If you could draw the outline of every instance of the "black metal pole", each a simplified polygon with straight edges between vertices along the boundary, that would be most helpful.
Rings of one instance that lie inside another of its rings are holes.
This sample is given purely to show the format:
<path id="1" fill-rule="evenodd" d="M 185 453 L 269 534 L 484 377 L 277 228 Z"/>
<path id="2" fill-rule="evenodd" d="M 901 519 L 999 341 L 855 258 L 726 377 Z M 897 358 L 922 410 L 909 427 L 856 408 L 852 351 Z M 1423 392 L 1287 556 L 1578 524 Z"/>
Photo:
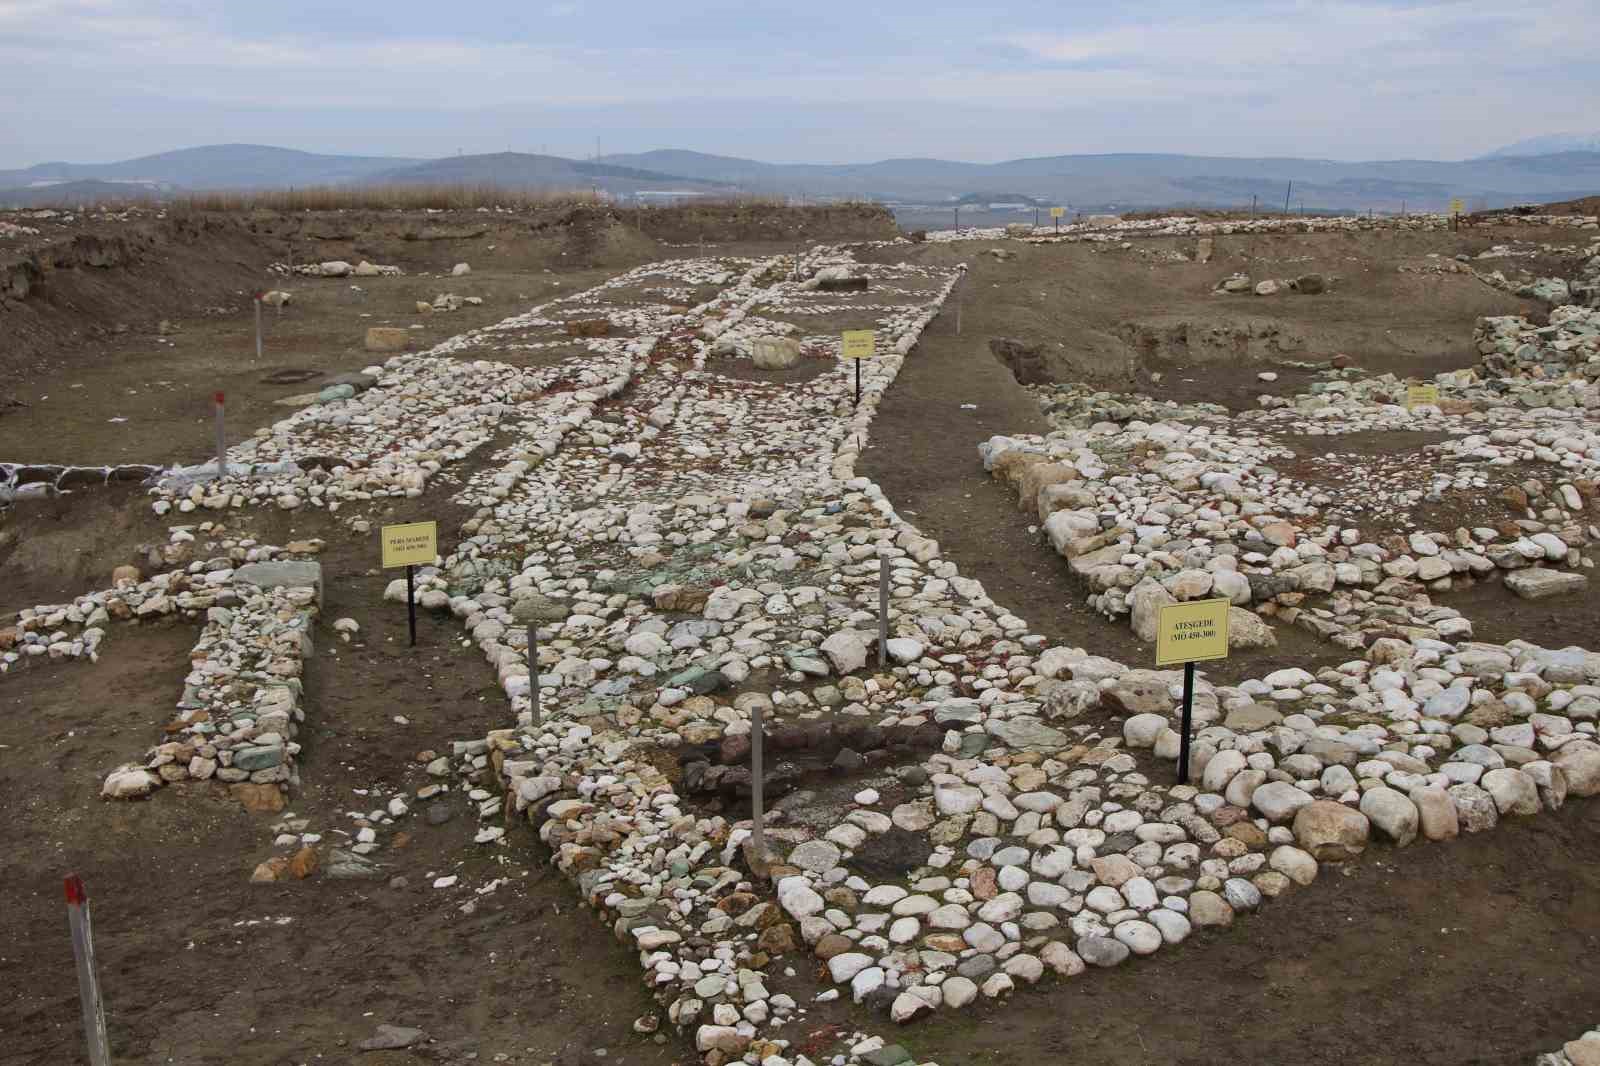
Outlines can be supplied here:
<path id="1" fill-rule="evenodd" d="M 1178 775 L 1178 784 L 1187 784 L 1189 775 L 1190 736 L 1192 725 L 1192 713 L 1195 667 L 1194 662 L 1187 662 L 1184 668 L 1184 679 L 1181 724 L 1181 732 Z"/>
<path id="2" fill-rule="evenodd" d="M 414 565 L 407 564 L 406 569 L 408 616 L 410 644 L 413 648 L 416 644 L 416 626 L 414 580 Z"/>
<path id="3" fill-rule="evenodd" d="M 855 391 L 854 406 L 859 406 L 859 402 L 861 397 L 861 359 L 858 358 L 854 360 L 855 364 Z"/>

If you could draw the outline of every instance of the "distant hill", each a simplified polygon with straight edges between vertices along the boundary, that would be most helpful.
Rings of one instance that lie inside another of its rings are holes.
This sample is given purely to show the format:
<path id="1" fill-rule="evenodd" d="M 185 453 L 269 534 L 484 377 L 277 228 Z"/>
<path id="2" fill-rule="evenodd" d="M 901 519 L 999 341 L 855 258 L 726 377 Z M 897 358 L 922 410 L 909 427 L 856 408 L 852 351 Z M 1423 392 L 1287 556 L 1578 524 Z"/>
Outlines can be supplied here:
<path id="1" fill-rule="evenodd" d="M 1558 141 L 1538 137 L 1481 159 L 1461 161 L 1400 160 L 1355 162 L 1285 157 L 1246 158 L 1147 153 L 1042 156 L 982 164 L 928 158 L 902 158 L 843 164 L 781 164 L 674 149 L 608 156 L 592 161 L 514 152 L 447 157 L 433 160 L 316 154 L 261 145 L 217 145 L 186 149 L 110 164 L 49 163 L 0 173 L 0 189 L 37 186 L 47 182 L 148 182 L 164 190 L 245 189 L 328 184 L 387 183 L 497 184 L 520 189 L 585 190 L 596 186 L 613 196 L 630 197 L 646 191 L 758 195 L 811 199 L 861 198 L 894 203 L 943 206 L 1005 201 L 1058 205 L 1080 211 L 1159 208 L 1176 205 L 1212 208 L 1248 207 L 1253 198 L 1263 210 L 1282 210 L 1286 194 L 1291 208 L 1350 211 L 1443 210 L 1452 199 L 1462 199 L 1472 211 L 1531 201 L 1574 200 L 1600 192 L 1600 150 L 1521 154 Z M 67 191 L 57 185 L 33 201 L 54 202 Z M 119 199 L 127 190 L 107 189 L 101 195 Z"/>
<path id="2" fill-rule="evenodd" d="M 48 181 L 90 180 L 154 182 L 191 188 L 238 189 L 345 183 L 362 180 L 377 172 L 418 161 L 405 158 L 323 155 L 270 146 L 242 144 L 228 144 L 182 149 L 109 164 L 44 163 L 21 170 L 0 171 L 0 188 L 27 186 Z"/>
<path id="3" fill-rule="evenodd" d="M 1532 156 L 1574 152 L 1600 152 L 1600 131 L 1587 134 L 1575 134 L 1569 133 L 1545 135 L 1516 142 L 1496 150 L 1484 158 L 1492 158 L 1518 156 Z"/>
<path id="4" fill-rule="evenodd" d="M 864 164 L 775 164 L 673 150 L 601 157 L 619 165 L 670 168 L 675 172 L 737 181 L 747 191 L 780 195 L 860 197 L 882 200 L 951 204 L 1002 189 L 1007 195 L 1081 209 L 1150 207 L 1181 204 L 1199 207 L 1249 206 L 1253 195 L 1264 209 L 1281 210 L 1287 192 L 1292 207 L 1344 210 L 1444 209 L 1452 198 L 1461 198 L 1473 206 L 1502 206 L 1528 200 L 1568 199 L 1600 191 L 1600 152 L 1572 152 L 1536 157 L 1498 157 L 1458 162 L 1415 160 L 1355 162 L 1283 157 L 1248 158 L 1131 153 L 1051 156 L 978 164 L 931 159 L 896 159 Z"/>
<path id="5" fill-rule="evenodd" d="M 448 157 L 372 174 L 366 180 L 371 183 L 416 184 L 487 184 L 518 188 L 585 189 L 596 187 L 613 194 L 631 194 L 648 189 L 675 189 L 710 193 L 734 191 L 730 184 L 612 163 L 594 163 L 547 155 L 509 152 Z"/>

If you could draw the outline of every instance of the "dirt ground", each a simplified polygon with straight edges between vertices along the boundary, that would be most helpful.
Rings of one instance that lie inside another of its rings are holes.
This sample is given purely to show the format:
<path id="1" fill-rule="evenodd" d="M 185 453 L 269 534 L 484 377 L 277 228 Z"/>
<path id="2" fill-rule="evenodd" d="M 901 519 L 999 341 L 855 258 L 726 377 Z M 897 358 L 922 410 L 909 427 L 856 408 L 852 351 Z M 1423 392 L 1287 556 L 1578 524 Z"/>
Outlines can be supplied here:
<path id="1" fill-rule="evenodd" d="M 170 715 L 196 631 L 177 625 L 115 628 L 96 663 L 29 664 L 0 686 L 0 1064 L 84 1062 L 61 891 L 62 875 L 77 871 L 90 887 L 114 1057 L 117 1062 L 285 1066 L 315 1062 L 664 1065 L 696 1060 L 682 1038 L 637 1035 L 633 1019 L 654 1011 L 631 954 L 592 918 L 528 832 L 497 848 L 471 843 L 478 822 L 459 789 L 440 800 L 448 819 L 411 818 L 382 835 L 381 878 L 249 884 L 250 869 L 273 853 L 275 815 L 250 815 L 207 785 L 168 786 L 147 803 L 105 804 L 96 795 L 107 768 L 144 753 Z M 1524 1063 L 1593 1025 L 1600 812 L 1580 805 L 1445 847 L 1383 849 L 1233 927 L 1119 969 L 1019 993 L 1012 1005 L 921 1023 L 897 1035 L 917 1054 L 946 1064 L 1075 1060 L 1097 1063 Z M 931 263 L 971 262 L 959 335 L 950 310 L 932 324 L 882 405 L 862 470 L 963 569 L 1050 638 L 1137 663 L 1154 657 L 1125 627 L 1094 616 L 1010 494 L 983 474 L 975 445 L 992 434 L 1048 431 L 1037 404 L 987 352 L 989 337 L 1059 338 L 1073 350 L 1058 366 L 1105 362 L 1169 375 L 1174 397 L 1253 405 L 1254 360 L 1222 367 L 1139 356 L 1121 322 L 1150 323 L 1152 307 L 1191 319 L 1265 306 L 1255 297 L 1210 297 L 1209 287 L 1235 269 L 1307 272 L 1297 248 L 1252 238 L 1205 266 L 1159 263 L 1080 245 L 1020 249 L 1026 259 L 1001 265 L 972 246 L 892 248 Z M 273 401 L 317 388 L 318 378 L 277 386 L 263 380 L 284 368 L 334 375 L 379 360 L 360 348 L 366 325 L 417 325 L 418 348 L 615 274 L 617 265 L 578 268 L 476 257 L 467 278 L 422 277 L 457 252 L 432 243 L 401 278 L 269 280 L 261 271 L 277 249 L 244 247 L 210 287 L 60 344 L 10 378 L 5 393 L 28 405 L 0 409 L 0 459 L 91 463 L 197 461 L 211 453 L 211 392 L 227 391 L 233 440 L 292 411 Z M 295 814 L 328 839 L 394 794 L 429 782 L 418 757 L 506 723 L 492 673 L 452 620 L 419 615 L 419 649 L 406 646 L 404 612 L 380 601 L 388 575 L 373 570 L 372 551 L 317 516 L 264 513 L 228 521 L 272 541 L 323 535 L 328 596 L 312 659 Z M 1290 360 L 1347 351 L 1380 370 L 1467 363 L 1472 316 L 1524 306 L 1461 276 L 1415 278 L 1384 267 L 1426 250 L 1419 243 L 1376 262 L 1370 277 L 1347 265 L 1343 297 L 1286 297 L 1270 309 L 1308 342 Z M 108 584 L 110 569 L 167 537 L 138 490 L 112 487 L 14 511 L 0 522 L 0 609 L 52 602 Z M 1600 621 L 1600 594 L 1530 605 L 1483 585 L 1444 602 L 1486 619 L 1479 636 L 1578 641 Z M 1350 657 L 1280 625 L 1278 650 L 1230 659 L 1216 680 Z M 255 360 L 248 290 L 259 281 L 296 293 L 282 317 L 267 311 L 264 358 Z M 380 1022 L 422 1028 L 430 1040 L 404 1052 L 355 1053 Z M 444 480 L 421 501 L 396 501 L 381 522 L 433 516 L 451 533 L 461 517 L 441 508 Z M 869 1023 L 857 1008 L 816 1008 L 791 1038 Z M 418 317 L 412 304 L 443 292 L 484 297 L 483 307 Z M 787 249 L 778 239 L 706 249 L 750 255 Z M 330 622 L 349 615 L 362 627 L 353 644 L 337 641 Z M 219 286 L 232 292 L 225 312 L 206 314 Z M 793 959 L 803 985 L 816 979 L 807 959 Z M 180 328 L 160 335 L 157 314 Z"/>
<path id="2" fill-rule="evenodd" d="M 280 311 L 266 307 L 262 315 L 262 358 L 256 359 L 254 309 L 248 290 L 240 289 L 224 315 L 172 316 L 178 331 L 161 336 L 155 325 L 87 340 L 70 371 L 28 376 L 12 384 L 11 395 L 27 406 L 0 408 L 0 454 L 9 460 L 84 463 L 203 461 L 215 455 L 215 429 L 212 395 L 224 391 L 230 442 L 296 411 L 275 401 L 319 390 L 322 379 L 384 361 L 389 354 L 367 352 L 362 344 L 368 326 L 412 327 L 412 350 L 420 351 L 467 330 L 489 325 L 544 301 L 591 286 L 616 272 L 608 269 L 524 273 L 481 268 L 462 278 L 414 275 L 364 278 L 276 278 L 267 284 L 292 293 L 292 302 Z M 485 303 L 451 312 L 417 313 L 415 305 L 444 293 L 482 298 Z M 311 371 L 314 375 L 294 384 L 275 384 L 266 379 L 285 370 Z"/>
<path id="3" fill-rule="evenodd" d="M 1001 263 L 988 254 L 989 242 L 935 243 L 870 251 L 862 257 L 894 259 L 947 267 L 966 262 L 971 271 L 960 291 L 965 335 L 980 352 L 994 336 L 1043 345 L 1047 367 L 1058 381 L 1085 380 L 1110 388 L 1138 387 L 1164 399 L 1252 408 L 1261 393 L 1287 394 L 1304 385 L 1305 374 L 1283 363 L 1324 363 L 1341 353 L 1372 373 L 1432 373 L 1475 363 L 1470 324 L 1480 315 L 1544 313 L 1542 305 L 1499 292 L 1465 274 L 1403 273 L 1398 269 L 1438 263 L 1427 255 L 1477 254 L 1497 243 L 1514 241 L 1572 244 L 1571 231 L 1517 226 L 1461 232 L 1218 236 L 1210 263 L 1169 260 L 1170 253 L 1194 254 L 1195 238 L 1142 239 L 1120 244 L 1037 244 L 998 242 L 1017 256 Z M 1320 272 L 1331 284 L 1321 295 L 1220 295 L 1214 287 L 1237 271 L 1257 280 L 1292 278 Z M 1280 372 L 1273 387 L 1255 379 L 1262 369 Z"/>

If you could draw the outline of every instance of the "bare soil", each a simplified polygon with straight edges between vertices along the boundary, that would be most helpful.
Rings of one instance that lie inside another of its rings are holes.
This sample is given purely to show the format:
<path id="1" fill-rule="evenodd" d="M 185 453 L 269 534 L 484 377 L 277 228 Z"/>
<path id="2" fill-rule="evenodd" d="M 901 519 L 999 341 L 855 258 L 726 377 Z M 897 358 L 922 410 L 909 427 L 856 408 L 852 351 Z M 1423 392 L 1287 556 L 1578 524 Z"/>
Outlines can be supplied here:
<path id="1" fill-rule="evenodd" d="M 896 259 L 948 267 L 964 261 L 973 269 L 958 295 L 972 320 L 964 325 L 977 348 L 998 335 L 1042 346 L 1048 368 L 1057 381 L 1083 380 L 1110 387 L 1138 386 L 1164 399 L 1252 408 L 1261 393 L 1285 394 L 1303 386 L 1307 372 L 1283 365 L 1296 362 L 1322 364 L 1341 353 L 1371 373 L 1429 374 L 1476 363 L 1470 326 L 1478 316 L 1515 313 L 1542 314 L 1543 305 L 1507 295 L 1463 274 L 1401 273 L 1400 266 L 1425 266 L 1429 255 L 1475 254 L 1499 242 L 1572 242 L 1571 231 L 1516 226 L 1459 232 L 1218 236 L 1211 262 L 1161 260 L 1163 250 L 1194 256 L 1195 238 L 1138 239 L 1121 245 L 994 243 L 1017 255 L 1003 263 L 992 258 L 985 243 L 931 243 L 865 251 L 863 259 Z M 1256 280 L 1293 278 L 1317 272 L 1329 280 L 1329 291 L 1318 295 L 1217 294 L 1214 287 L 1238 271 Z M 1280 373 L 1272 387 L 1255 377 L 1263 369 Z"/>

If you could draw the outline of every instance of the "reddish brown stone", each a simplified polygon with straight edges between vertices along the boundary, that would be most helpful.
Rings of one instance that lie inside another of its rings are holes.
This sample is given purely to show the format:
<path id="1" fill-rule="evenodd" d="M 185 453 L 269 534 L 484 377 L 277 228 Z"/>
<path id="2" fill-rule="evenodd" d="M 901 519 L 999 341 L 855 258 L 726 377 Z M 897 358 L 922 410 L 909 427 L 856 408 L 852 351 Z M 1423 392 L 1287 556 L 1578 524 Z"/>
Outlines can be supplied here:
<path id="1" fill-rule="evenodd" d="M 837 933 L 829 933 L 821 937 L 814 948 L 814 954 L 820 959 L 825 961 L 837 955 L 853 950 L 855 944 L 846 937 Z"/>
<path id="2" fill-rule="evenodd" d="M 310 846 L 304 846 L 290 858 L 287 867 L 288 872 L 297 879 L 303 880 L 313 875 L 319 869 L 320 863 L 319 857 L 315 849 Z"/>
<path id="3" fill-rule="evenodd" d="M 764 929 L 758 940 L 759 947 L 771 955 L 781 955 L 796 949 L 797 945 L 792 926 L 786 922 L 781 922 Z"/>
<path id="4" fill-rule="evenodd" d="M 237 783 L 229 786 L 231 792 L 250 813 L 275 813 L 283 810 L 287 804 L 282 789 L 275 783 Z"/>

